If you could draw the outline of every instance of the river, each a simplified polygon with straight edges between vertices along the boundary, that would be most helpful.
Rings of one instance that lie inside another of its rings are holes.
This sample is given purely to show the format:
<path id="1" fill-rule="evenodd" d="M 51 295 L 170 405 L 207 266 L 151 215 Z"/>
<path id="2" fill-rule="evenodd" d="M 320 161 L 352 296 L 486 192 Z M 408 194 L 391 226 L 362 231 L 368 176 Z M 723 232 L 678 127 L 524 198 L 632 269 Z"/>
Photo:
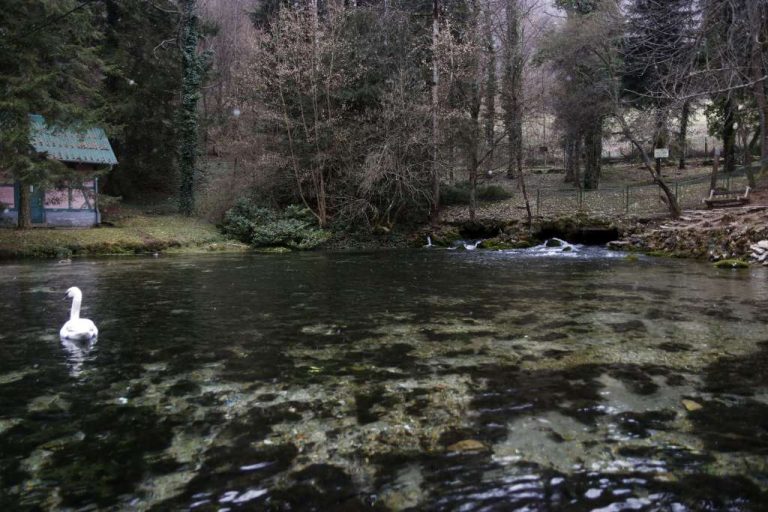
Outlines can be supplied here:
<path id="1" fill-rule="evenodd" d="M 768 510 L 768 274 L 764 268 L 724 271 L 699 262 L 631 257 L 581 246 L 567 254 L 558 248 L 498 252 L 424 250 L 274 255 L 253 254 L 100 259 L 3 264 L 0 269 L 0 507 L 4 510 L 624 510 Z M 75 285 L 84 290 L 83 315 L 94 320 L 101 331 L 95 344 L 61 344 L 57 331 L 69 315 L 64 290 Z"/>

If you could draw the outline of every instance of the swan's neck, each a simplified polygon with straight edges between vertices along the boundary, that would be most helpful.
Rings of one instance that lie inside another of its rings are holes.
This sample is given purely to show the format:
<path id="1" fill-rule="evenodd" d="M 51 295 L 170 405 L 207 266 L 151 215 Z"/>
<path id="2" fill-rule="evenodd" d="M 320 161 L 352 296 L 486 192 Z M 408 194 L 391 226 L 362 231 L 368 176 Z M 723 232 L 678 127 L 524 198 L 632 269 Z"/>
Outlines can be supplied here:
<path id="1" fill-rule="evenodd" d="M 70 320 L 76 320 L 80 318 L 80 313 L 82 298 L 79 296 L 75 296 L 72 303 L 70 315 Z"/>

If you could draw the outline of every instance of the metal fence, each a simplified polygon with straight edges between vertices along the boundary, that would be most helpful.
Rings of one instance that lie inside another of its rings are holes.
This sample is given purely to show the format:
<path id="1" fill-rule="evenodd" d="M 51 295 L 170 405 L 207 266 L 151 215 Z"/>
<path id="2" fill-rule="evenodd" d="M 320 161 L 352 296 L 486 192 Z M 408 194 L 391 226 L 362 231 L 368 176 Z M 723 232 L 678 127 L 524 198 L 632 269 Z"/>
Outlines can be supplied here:
<path id="1" fill-rule="evenodd" d="M 535 189 L 529 196 L 535 216 L 550 216 L 570 214 L 581 212 L 586 214 L 595 213 L 605 215 L 643 215 L 667 212 L 667 207 L 662 190 L 655 184 L 642 184 L 593 190 L 559 189 Z M 668 182 L 681 208 L 692 208 L 701 207 L 704 199 L 709 195 L 711 183 L 710 177 L 703 176 L 696 178 Z M 744 190 L 748 183 L 746 172 L 742 169 L 728 175 L 723 175 L 718 178 L 718 186 L 731 190 Z"/>

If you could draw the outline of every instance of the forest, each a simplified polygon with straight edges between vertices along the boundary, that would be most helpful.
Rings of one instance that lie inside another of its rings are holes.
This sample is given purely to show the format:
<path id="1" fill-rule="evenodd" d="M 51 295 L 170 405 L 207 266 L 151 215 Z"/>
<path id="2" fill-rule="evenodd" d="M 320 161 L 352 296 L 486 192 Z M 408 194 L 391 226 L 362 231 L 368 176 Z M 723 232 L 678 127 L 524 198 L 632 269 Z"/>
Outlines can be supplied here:
<path id="1" fill-rule="evenodd" d="M 104 178 L 103 194 L 131 201 L 174 195 L 180 212 L 222 222 L 230 210 L 230 232 L 238 236 L 259 217 L 318 228 L 388 230 L 396 226 L 439 222 L 442 202 L 457 186 L 467 192 L 470 217 L 475 218 L 479 181 L 491 174 L 506 176 L 524 194 L 529 222 L 532 214 L 524 183 L 530 162 L 545 151 L 562 168 L 565 186 L 586 190 L 598 189 L 608 139 L 626 146 L 625 157 L 640 164 L 647 179 L 658 186 L 672 217 L 681 213 L 677 199 L 653 158 L 653 148 L 669 148 L 680 168 L 685 168 L 691 118 L 704 114 L 709 133 L 721 141 L 724 172 L 758 161 L 764 175 L 768 161 L 766 78 L 768 74 L 768 19 L 766 2 L 742 0 L 286 0 L 7 0 L 2 13 L 0 166 L 22 184 L 46 186 L 68 177 L 67 168 L 30 150 L 27 114 L 41 114 L 53 125 L 93 124 L 105 127 L 119 162 Z M 21 186 L 21 212 L 29 199 Z M 29 224 L 22 212 L 19 225 Z"/>

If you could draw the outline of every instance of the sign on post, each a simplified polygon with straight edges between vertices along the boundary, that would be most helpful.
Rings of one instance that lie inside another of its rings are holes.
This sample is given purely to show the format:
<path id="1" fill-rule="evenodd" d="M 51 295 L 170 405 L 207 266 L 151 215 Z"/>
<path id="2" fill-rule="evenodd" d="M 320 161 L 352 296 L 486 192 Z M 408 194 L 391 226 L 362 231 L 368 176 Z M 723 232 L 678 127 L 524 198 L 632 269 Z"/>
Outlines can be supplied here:
<path id="1" fill-rule="evenodd" d="M 668 158 L 669 156 L 669 148 L 658 148 L 654 149 L 654 158 L 658 159 L 661 158 Z"/>

